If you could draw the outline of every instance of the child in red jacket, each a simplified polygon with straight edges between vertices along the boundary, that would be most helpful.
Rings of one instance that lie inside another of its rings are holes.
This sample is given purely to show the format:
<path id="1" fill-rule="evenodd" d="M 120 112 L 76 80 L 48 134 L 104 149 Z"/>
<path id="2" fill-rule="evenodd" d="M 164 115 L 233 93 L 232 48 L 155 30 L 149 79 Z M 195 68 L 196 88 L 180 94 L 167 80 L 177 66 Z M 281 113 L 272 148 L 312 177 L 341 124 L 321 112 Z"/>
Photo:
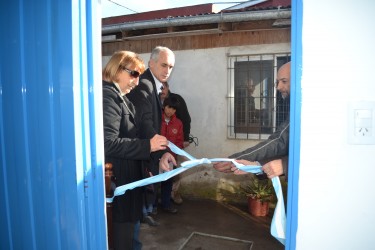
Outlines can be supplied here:
<path id="1" fill-rule="evenodd" d="M 181 120 L 177 118 L 175 114 L 178 107 L 178 101 L 177 99 L 172 97 L 173 98 L 166 98 L 163 103 L 164 110 L 162 116 L 161 135 L 165 136 L 166 138 L 180 148 L 183 148 L 184 137 L 183 130 L 183 125 Z M 176 155 L 173 156 L 176 157 Z"/>
<path id="2" fill-rule="evenodd" d="M 175 114 L 179 104 L 177 99 L 173 97 L 169 97 L 164 100 L 163 104 L 164 110 L 162 115 L 161 134 L 167 138 L 170 141 L 180 148 L 183 148 L 184 137 L 183 130 L 183 125 L 180 119 L 177 118 Z M 163 211 L 174 214 L 177 213 L 177 209 L 172 206 L 171 201 L 171 194 L 173 182 L 173 178 L 165 181 L 161 183 L 161 203 Z M 176 156 L 173 152 L 174 157 L 176 158 Z"/>

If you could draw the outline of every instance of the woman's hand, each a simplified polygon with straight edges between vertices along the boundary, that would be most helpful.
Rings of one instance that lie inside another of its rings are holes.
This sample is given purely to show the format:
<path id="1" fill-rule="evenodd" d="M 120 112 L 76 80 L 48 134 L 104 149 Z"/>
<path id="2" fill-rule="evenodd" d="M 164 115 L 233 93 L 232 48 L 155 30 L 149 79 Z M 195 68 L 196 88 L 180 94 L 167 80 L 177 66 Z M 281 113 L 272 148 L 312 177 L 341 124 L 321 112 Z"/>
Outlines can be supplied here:
<path id="1" fill-rule="evenodd" d="M 168 142 L 167 138 L 161 135 L 157 134 L 155 134 L 150 140 L 151 152 L 153 152 L 166 149 Z"/>

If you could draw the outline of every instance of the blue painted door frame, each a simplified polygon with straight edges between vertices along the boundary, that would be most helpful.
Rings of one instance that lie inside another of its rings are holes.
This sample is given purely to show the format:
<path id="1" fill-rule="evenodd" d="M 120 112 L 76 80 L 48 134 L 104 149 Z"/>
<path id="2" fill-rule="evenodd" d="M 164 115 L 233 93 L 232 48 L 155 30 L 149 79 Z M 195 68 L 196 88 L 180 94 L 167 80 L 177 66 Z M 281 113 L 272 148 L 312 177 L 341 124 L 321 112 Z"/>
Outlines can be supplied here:
<path id="1" fill-rule="evenodd" d="M 303 0 L 292 0 L 292 9 L 291 42 L 292 59 L 291 68 L 291 94 L 290 98 L 291 102 L 290 109 L 290 142 L 291 140 L 289 151 L 288 187 L 287 220 L 286 242 L 285 249 L 291 250 L 296 249 L 296 237 L 298 226 L 298 197 L 299 175 L 300 153 L 300 140 L 301 108 L 302 101 L 301 96 L 301 86 L 302 64 L 302 34 Z"/>
<path id="2" fill-rule="evenodd" d="M 101 13 L 97 13 L 99 2 L 91 1 L 17 0 L 19 1 L 1 1 L 0 6 L 0 97 L 0 231 L 1 249 L 107 249 L 106 234 L 103 165 L 103 158 L 101 78 Z"/>

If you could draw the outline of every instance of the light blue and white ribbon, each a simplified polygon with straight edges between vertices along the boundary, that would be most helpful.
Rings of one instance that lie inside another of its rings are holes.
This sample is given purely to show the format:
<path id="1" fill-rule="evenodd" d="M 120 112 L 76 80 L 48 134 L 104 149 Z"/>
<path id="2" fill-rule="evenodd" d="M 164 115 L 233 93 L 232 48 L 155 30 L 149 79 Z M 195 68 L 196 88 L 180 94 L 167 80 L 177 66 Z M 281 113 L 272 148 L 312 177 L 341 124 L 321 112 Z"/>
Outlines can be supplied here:
<path id="1" fill-rule="evenodd" d="M 114 196 L 105 200 L 109 203 L 112 202 L 115 196 L 123 195 L 127 190 L 133 189 L 137 187 L 145 186 L 151 184 L 161 182 L 169 179 L 181 173 L 190 168 L 203 164 L 209 164 L 215 162 L 221 162 L 226 161 L 231 162 L 239 169 L 243 171 L 255 174 L 262 172 L 261 167 L 263 166 L 256 166 L 252 165 L 246 166 L 237 162 L 233 159 L 225 158 L 216 158 L 206 159 L 208 158 L 197 159 L 192 156 L 185 151 L 179 148 L 175 145 L 173 143 L 169 142 L 168 146 L 172 152 L 179 155 L 184 156 L 190 160 L 181 163 L 181 167 L 177 168 L 176 169 L 134 182 L 117 187 L 114 191 Z M 278 177 L 272 178 L 272 182 L 278 201 L 274 213 L 271 224 L 271 234 L 283 244 L 285 245 L 285 240 L 286 220 L 284 203 L 282 190 L 280 181 Z"/>
<path id="2" fill-rule="evenodd" d="M 278 178 L 277 176 L 272 178 L 272 183 L 278 200 L 275 208 L 274 213 L 271 224 L 271 235 L 273 236 L 283 244 L 285 245 L 286 233 L 286 217 L 284 203 L 282 188 L 279 177 Z"/>

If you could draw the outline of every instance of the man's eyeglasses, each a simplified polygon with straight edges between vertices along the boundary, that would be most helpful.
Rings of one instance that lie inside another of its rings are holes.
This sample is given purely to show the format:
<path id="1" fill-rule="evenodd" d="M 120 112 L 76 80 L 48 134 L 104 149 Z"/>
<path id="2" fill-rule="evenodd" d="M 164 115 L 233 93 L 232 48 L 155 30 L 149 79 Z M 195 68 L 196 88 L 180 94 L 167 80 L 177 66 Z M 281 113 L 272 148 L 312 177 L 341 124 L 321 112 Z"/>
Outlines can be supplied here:
<path id="1" fill-rule="evenodd" d="M 130 70 L 124 67 L 122 67 L 122 71 L 123 70 L 129 73 L 132 77 L 136 78 L 139 77 L 140 73 L 138 71 Z"/>

